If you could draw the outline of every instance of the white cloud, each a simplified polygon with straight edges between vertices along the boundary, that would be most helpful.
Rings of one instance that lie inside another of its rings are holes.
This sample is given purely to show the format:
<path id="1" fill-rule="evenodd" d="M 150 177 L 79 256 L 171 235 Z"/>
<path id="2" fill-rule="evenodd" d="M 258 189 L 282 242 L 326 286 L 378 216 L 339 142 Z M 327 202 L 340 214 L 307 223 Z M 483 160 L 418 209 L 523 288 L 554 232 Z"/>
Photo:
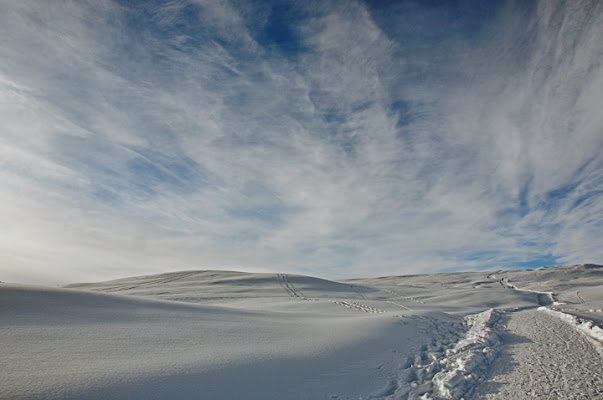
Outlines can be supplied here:
<path id="1" fill-rule="evenodd" d="M 125 7 L 111 2 L 17 3 L 0 5 L 0 36 L 7 45 L 0 48 L 0 114 L 4 127 L 0 142 L 0 198 L 4 222 L 2 274 L 22 281 L 35 272 L 40 281 L 99 279 L 172 269 L 215 268 L 294 271 L 328 277 L 364 276 L 485 267 L 555 256 L 562 262 L 600 262 L 603 254 L 599 248 L 602 169 L 601 105 L 601 5 L 579 2 L 566 5 L 542 1 L 534 11 L 517 2 L 475 16 L 488 15 L 488 22 L 469 34 L 449 23 L 438 9 L 400 6 L 384 16 L 358 2 L 296 10 L 311 16 L 302 26 L 290 25 L 302 46 L 293 56 L 263 46 L 259 37 L 270 16 L 269 9 L 252 3 L 235 7 L 218 3 L 178 1 L 159 7 L 148 5 Z M 423 24 L 414 32 L 410 12 Z M 175 26 L 186 17 L 185 28 Z"/>

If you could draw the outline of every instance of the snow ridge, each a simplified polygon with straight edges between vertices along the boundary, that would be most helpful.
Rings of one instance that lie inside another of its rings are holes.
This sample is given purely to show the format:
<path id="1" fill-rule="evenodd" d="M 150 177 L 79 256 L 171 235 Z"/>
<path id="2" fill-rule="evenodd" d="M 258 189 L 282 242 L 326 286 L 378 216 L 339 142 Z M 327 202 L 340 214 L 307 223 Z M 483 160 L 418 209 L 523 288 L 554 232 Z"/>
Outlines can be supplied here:
<path id="1" fill-rule="evenodd" d="M 592 321 L 590 320 L 579 318 L 575 316 L 544 307 L 539 307 L 538 309 L 560 319 L 568 324 L 581 334 L 585 336 L 588 341 L 591 342 L 599 354 L 603 356 L 603 330 Z"/>
<path id="2" fill-rule="evenodd" d="M 391 380 L 383 387 L 370 395 L 368 399 L 426 399 L 457 400 L 471 394 L 478 383 L 482 381 L 489 365 L 498 351 L 500 340 L 494 326 L 499 317 L 500 312 L 490 309 L 483 312 L 465 317 L 463 324 L 456 325 L 438 324 L 437 321 L 432 321 L 438 337 L 429 345 L 422 346 L 416 356 L 407 359 L 399 364 L 399 372 L 397 378 Z M 463 334 L 463 327 L 470 327 Z"/>
<path id="3" fill-rule="evenodd" d="M 435 399 L 458 399 L 471 392 L 482 377 L 488 364 L 493 360 L 498 350 L 500 339 L 493 326 L 498 319 L 500 313 L 491 309 L 483 312 L 465 317 L 465 321 L 470 327 L 464 338 L 457 342 L 453 349 L 448 351 L 447 357 L 443 360 L 443 369 L 433 377 Z"/>

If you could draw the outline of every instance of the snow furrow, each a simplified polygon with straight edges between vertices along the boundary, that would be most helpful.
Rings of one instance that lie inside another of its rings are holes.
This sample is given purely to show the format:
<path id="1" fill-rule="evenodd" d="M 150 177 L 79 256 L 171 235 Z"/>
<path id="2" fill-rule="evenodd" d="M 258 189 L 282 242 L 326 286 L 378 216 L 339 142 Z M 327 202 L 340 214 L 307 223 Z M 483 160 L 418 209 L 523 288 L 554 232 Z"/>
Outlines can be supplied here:
<path id="1" fill-rule="evenodd" d="M 290 297 L 296 298 L 304 300 L 309 300 L 303 293 L 294 286 L 292 282 L 290 282 L 286 274 L 277 274 L 277 279 L 281 287 L 288 293 Z"/>

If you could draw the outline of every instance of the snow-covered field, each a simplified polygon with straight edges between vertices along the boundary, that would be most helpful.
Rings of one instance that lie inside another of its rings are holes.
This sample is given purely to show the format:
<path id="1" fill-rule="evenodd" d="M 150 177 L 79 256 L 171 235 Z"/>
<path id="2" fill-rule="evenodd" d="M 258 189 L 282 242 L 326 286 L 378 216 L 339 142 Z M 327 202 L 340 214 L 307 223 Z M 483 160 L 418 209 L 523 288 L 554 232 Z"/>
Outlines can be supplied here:
<path id="1" fill-rule="evenodd" d="M 386 277 L 335 282 L 304 276 L 280 274 L 254 274 L 220 271 L 188 271 L 55 288 L 0 283 L 0 398 L 83 399 L 449 399 L 603 398 L 603 266 L 578 265 L 535 269 Z"/>

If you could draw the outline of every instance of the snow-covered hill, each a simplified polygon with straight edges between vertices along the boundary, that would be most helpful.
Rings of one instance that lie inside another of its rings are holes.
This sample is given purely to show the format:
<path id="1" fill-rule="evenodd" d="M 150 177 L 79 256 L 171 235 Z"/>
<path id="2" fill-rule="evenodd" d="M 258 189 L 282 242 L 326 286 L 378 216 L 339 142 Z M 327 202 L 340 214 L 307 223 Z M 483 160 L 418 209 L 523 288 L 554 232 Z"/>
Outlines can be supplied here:
<path id="1" fill-rule="evenodd" d="M 336 282 L 305 276 L 281 274 L 253 274 L 224 271 L 188 271 L 94 283 L 75 284 L 58 289 L 0 283 L 0 398 L 53 398 L 104 399 L 108 398 L 263 399 L 458 399 L 463 398 L 522 399 L 531 397 L 570 398 L 595 398 L 603 396 L 603 330 L 603 266 L 581 265 L 534 269 L 387 277 Z"/>

